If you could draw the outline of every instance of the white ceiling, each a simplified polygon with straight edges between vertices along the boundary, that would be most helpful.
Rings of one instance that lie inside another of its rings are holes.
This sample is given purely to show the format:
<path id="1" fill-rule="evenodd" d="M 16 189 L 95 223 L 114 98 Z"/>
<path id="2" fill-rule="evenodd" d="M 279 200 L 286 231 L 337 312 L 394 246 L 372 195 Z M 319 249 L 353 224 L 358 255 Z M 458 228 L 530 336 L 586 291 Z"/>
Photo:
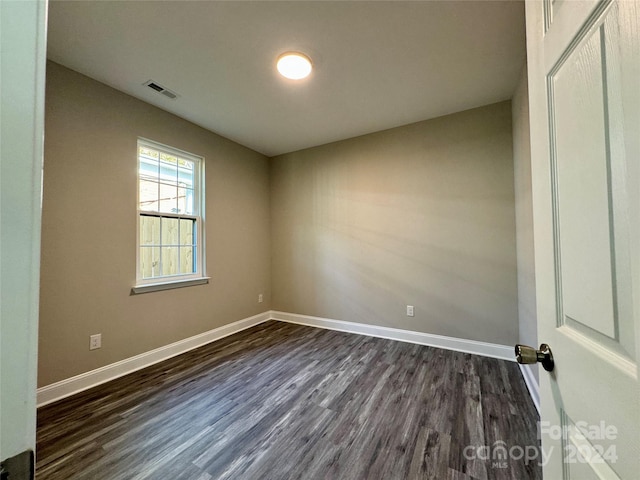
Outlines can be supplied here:
<path id="1" fill-rule="evenodd" d="M 512 94 L 525 60 L 524 9 L 522 1 L 337 1 L 327 2 L 305 1 L 158 1 L 52 1 L 49 6 L 48 58 L 267 155 L 271 156 L 398 126 L 508 99 Z M 310 78 L 300 81 L 283 80 L 274 69 L 278 55 L 289 50 L 302 51 L 312 58 L 315 68 Z M 172 101 L 142 84 L 151 79 L 181 95 Z"/>

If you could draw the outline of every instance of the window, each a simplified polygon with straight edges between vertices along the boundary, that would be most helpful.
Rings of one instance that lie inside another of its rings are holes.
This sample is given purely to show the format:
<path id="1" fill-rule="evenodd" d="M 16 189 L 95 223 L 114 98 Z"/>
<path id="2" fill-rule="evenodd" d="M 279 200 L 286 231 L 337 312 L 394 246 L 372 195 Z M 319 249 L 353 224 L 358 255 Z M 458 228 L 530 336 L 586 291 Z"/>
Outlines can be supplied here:
<path id="1" fill-rule="evenodd" d="M 205 283 L 203 255 L 203 208 L 204 200 L 203 175 L 204 163 L 203 158 L 146 140 L 138 139 L 138 242 L 137 265 L 137 285 L 133 290 L 137 293 L 199 283 Z"/>

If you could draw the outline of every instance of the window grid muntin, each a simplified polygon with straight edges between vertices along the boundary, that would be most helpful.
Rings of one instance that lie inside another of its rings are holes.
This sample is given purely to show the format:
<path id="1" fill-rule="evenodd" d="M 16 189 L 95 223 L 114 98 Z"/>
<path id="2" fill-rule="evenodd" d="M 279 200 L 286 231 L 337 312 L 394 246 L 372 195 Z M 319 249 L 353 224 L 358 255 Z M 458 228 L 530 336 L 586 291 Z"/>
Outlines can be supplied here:
<path id="1" fill-rule="evenodd" d="M 183 215 L 161 214 L 146 212 L 141 211 L 139 215 L 140 221 L 139 230 L 142 230 L 142 218 L 146 217 L 159 219 L 158 232 L 158 243 L 145 243 L 139 242 L 140 253 L 144 250 L 157 248 L 159 251 L 159 263 L 158 268 L 160 275 L 145 276 L 142 267 L 143 256 L 141 254 L 139 259 L 140 279 L 147 280 L 165 277 L 173 277 L 187 275 L 195 275 L 199 273 L 198 268 L 199 253 L 198 242 L 199 237 L 198 233 L 199 223 L 198 217 L 190 215 Z M 177 269 L 179 273 L 172 273 L 166 274 L 163 262 L 163 251 L 168 248 L 176 248 L 178 253 Z M 163 220 L 168 218 L 178 220 L 177 225 L 178 230 L 177 235 L 177 243 L 164 243 Z M 181 272 L 182 268 L 182 264 L 181 260 L 182 250 L 190 247 L 192 251 L 191 272 Z M 191 222 L 191 235 L 192 241 L 189 243 L 182 243 L 181 238 L 182 220 L 187 220 Z"/>
<path id="2" fill-rule="evenodd" d="M 137 152 L 138 164 L 138 211 L 162 213 L 180 213 L 176 207 L 174 211 L 167 211 L 161 207 L 163 202 L 168 201 L 161 196 L 162 186 L 176 189 L 175 201 L 178 208 L 181 196 L 179 190 L 182 189 L 185 193 L 184 200 L 185 214 L 200 215 L 200 193 L 197 187 L 201 185 L 200 174 L 202 158 L 197 156 L 161 145 L 139 139 Z M 157 204 L 157 208 L 141 209 L 141 185 L 143 181 L 152 184 L 156 184 L 157 191 L 154 199 L 147 202 Z M 165 154 L 177 157 L 175 172 L 175 176 L 170 176 L 162 172 L 162 165 L 173 165 L 160 159 Z M 180 171 L 190 172 L 191 184 L 187 181 L 181 182 Z M 150 173 L 146 174 L 142 168 L 142 164 L 157 166 L 156 174 L 151 173 L 153 168 L 146 168 Z M 157 159 L 142 153 L 143 148 L 159 154 Z M 192 168 L 180 167 L 181 160 L 188 165 L 192 164 Z M 187 211 L 190 206 L 192 211 Z M 191 191 L 191 199 L 188 198 Z"/>

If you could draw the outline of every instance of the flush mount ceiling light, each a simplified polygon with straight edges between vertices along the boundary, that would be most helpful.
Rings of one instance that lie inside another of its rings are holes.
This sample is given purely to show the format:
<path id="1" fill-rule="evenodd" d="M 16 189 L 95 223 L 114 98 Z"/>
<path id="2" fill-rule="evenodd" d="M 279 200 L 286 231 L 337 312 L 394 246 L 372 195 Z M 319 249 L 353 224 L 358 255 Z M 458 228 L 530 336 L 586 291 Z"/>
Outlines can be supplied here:
<path id="1" fill-rule="evenodd" d="M 277 64 L 277 68 L 280 74 L 289 79 L 298 80 L 305 78 L 311 73 L 312 67 L 311 60 L 304 54 L 297 52 L 288 52 L 281 55 L 278 59 Z"/>

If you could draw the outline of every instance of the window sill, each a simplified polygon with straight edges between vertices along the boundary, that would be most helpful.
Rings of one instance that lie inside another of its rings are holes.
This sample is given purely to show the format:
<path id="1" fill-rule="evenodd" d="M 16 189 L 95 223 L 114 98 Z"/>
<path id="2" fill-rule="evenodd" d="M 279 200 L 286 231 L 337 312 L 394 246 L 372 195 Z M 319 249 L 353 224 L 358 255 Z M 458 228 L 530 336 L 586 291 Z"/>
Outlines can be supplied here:
<path id="1" fill-rule="evenodd" d="M 201 277 L 203 278 L 173 281 L 158 283 L 139 285 L 133 286 L 131 290 L 131 295 L 143 294 L 158 291 L 180 288 L 197 285 L 208 284 L 210 277 Z"/>

